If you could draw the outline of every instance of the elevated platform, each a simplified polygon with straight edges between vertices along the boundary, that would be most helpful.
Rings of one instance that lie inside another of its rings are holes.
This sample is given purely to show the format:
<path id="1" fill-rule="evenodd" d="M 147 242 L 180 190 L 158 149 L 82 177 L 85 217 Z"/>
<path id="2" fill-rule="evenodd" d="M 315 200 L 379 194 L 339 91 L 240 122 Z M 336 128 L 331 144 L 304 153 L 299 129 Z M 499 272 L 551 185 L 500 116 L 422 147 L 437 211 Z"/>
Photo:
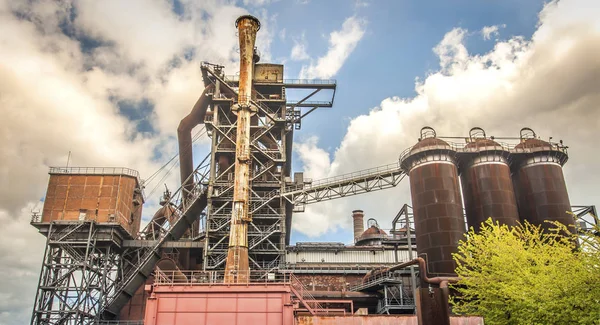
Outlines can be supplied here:
<path id="1" fill-rule="evenodd" d="M 114 223 L 98 222 L 91 220 L 74 221 L 72 220 L 58 220 L 50 222 L 39 222 L 34 219 L 30 224 L 36 228 L 43 235 L 48 238 L 48 244 L 54 244 L 65 243 L 86 245 L 90 240 L 94 240 L 96 246 L 100 246 L 113 245 L 118 248 L 122 248 L 127 241 L 131 241 L 133 238 L 129 232 L 119 223 L 115 222 Z M 94 238 L 89 238 L 89 226 L 93 224 L 95 229 Z"/>

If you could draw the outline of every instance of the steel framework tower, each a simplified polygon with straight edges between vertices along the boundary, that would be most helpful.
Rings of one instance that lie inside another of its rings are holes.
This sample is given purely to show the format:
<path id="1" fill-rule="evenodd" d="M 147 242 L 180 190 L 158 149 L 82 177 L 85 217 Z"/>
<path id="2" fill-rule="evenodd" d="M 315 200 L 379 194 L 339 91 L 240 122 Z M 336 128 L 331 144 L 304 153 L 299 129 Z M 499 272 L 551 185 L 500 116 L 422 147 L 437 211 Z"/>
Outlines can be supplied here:
<path id="1" fill-rule="evenodd" d="M 122 227 L 115 225 L 100 224 L 94 221 L 68 221 L 60 222 L 56 221 L 38 228 L 48 237 L 32 315 L 31 324 L 95 324 L 100 320 L 101 310 L 107 299 L 115 290 L 119 277 L 121 257 L 120 253 L 124 239 L 129 237 Z"/>
<path id="2" fill-rule="evenodd" d="M 268 270 L 278 267 L 285 255 L 285 246 L 289 241 L 293 203 L 281 196 L 287 186 L 292 186 L 290 175 L 293 135 L 293 131 L 300 129 L 301 119 L 319 107 L 332 107 L 337 83 L 333 80 L 283 80 L 283 65 L 267 64 L 256 64 L 250 102 L 258 111 L 250 118 L 250 188 L 249 219 L 247 231 L 250 268 Z M 210 176 L 209 181 L 205 241 L 204 270 L 223 269 L 227 256 L 235 183 L 234 173 L 238 120 L 232 111 L 238 97 L 239 77 L 225 77 L 222 66 L 204 63 L 201 68 L 206 86 L 214 85 L 214 92 L 212 96 L 212 111 L 206 116 L 205 124 L 212 139 Z M 309 94 L 296 102 L 287 101 L 286 89 L 305 89 Z M 323 89 L 333 90 L 330 101 L 307 101 Z M 307 112 L 301 112 L 301 108 L 308 108 Z"/>

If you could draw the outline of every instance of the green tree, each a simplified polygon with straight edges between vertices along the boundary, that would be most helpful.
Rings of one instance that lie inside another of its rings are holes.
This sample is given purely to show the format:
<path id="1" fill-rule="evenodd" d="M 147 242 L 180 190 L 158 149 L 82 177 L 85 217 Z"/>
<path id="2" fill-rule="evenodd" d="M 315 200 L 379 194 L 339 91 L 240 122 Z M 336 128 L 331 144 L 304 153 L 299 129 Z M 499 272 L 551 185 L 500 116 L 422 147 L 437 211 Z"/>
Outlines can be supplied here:
<path id="1" fill-rule="evenodd" d="M 473 314 L 483 316 L 486 324 L 600 324 L 600 243 L 598 235 L 600 229 L 595 229 L 596 233 L 574 235 L 560 224 L 555 224 L 556 228 L 549 232 L 545 232 L 539 227 L 527 223 L 514 227 L 509 227 L 493 223 L 490 219 L 484 223 L 478 234 L 471 228 L 465 240 L 460 242 L 458 253 L 453 255 L 457 265 L 456 273 L 461 278 L 460 282 L 452 287 L 459 293 L 452 299 L 453 312 L 460 314 Z M 579 239 L 579 246 L 574 244 Z"/>

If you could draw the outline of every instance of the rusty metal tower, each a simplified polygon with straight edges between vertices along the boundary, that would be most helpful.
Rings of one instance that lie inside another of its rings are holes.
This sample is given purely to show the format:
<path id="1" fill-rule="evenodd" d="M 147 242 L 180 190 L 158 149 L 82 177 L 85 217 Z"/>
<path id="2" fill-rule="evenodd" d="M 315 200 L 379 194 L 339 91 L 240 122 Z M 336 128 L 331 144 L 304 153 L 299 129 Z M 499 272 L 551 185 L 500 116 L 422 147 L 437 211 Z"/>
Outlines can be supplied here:
<path id="1" fill-rule="evenodd" d="M 236 26 L 238 30 L 240 50 L 240 74 L 238 96 L 238 103 L 230 108 L 237 117 L 236 149 L 232 211 L 230 226 L 229 244 L 225 272 L 225 283 L 235 283 L 239 280 L 246 283 L 249 273 L 248 248 L 248 223 L 252 220 L 249 212 L 250 172 L 251 161 L 250 152 L 250 122 L 251 116 L 256 114 L 258 108 L 251 103 L 253 66 L 255 62 L 254 46 L 257 32 L 260 28 L 260 22 L 254 16 L 241 16 L 236 21 Z"/>
<path id="2" fill-rule="evenodd" d="M 249 269 L 270 270 L 278 267 L 285 255 L 285 247 L 289 240 L 293 201 L 281 196 L 285 189 L 303 181 L 301 177 L 291 178 L 291 164 L 293 133 L 300 128 L 302 119 L 319 107 L 332 107 L 336 88 L 335 80 L 284 79 L 284 66 L 279 64 L 259 63 L 260 54 L 254 46 L 256 34 L 261 24 L 253 16 L 241 16 L 236 22 L 240 44 L 240 73 L 235 76 L 225 76 L 224 67 L 204 62 L 201 68 L 206 89 L 210 89 L 210 104 L 204 122 L 212 141 L 210 176 L 208 186 L 208 203 L 204 236 L 205 244 L 203 269 L 208 270 L 226 269 L 226 282 L 244 281 L 242 277 Z M 301 94 L 296 102 L 287 99 L 286 91 L 291 89 Z M 323 101 L 310 101 L 317 94 L 327 98 Z"/>

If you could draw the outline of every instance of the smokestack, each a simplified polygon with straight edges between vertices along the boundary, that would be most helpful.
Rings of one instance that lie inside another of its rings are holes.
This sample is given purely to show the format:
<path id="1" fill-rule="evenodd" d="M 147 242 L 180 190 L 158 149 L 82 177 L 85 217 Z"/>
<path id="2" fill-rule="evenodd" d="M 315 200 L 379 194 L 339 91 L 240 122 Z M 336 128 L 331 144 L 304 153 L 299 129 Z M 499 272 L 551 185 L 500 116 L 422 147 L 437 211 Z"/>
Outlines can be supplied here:
<path id="1" fill-rule="evenodd" d="M 234 184 L 234 188 L 228 252 L 226 261 L 224 283 L 244 283 L 249 281 L 249 274 L 248 239 L 247 234 L 248 223 L 252 220 L 249 213 L 249 202 L 251 165 L 250 142 L 250 123 L 251 117 L 258 109 L 251 104 L 252 84 L 252 78 L 255 60 L 254 46 L 257 32 L 260 28 L 260 21 L 253 16 L 245 15 L 236 19 L 236 25 L 238 29 L 240 53 L 240 70 L 238 103 L 232 106 L 231 110 L 237 115 L 237 127 Z"/>
<path id="2" fill-rule="evenodd" d="M 361 236 L 364 231 L 364 214 L 363 210 L 355 210 L 353 211 L 352 212 L 353 223 L 354 235 L 354 242 L 356 242 L 360 236 Z"/>

